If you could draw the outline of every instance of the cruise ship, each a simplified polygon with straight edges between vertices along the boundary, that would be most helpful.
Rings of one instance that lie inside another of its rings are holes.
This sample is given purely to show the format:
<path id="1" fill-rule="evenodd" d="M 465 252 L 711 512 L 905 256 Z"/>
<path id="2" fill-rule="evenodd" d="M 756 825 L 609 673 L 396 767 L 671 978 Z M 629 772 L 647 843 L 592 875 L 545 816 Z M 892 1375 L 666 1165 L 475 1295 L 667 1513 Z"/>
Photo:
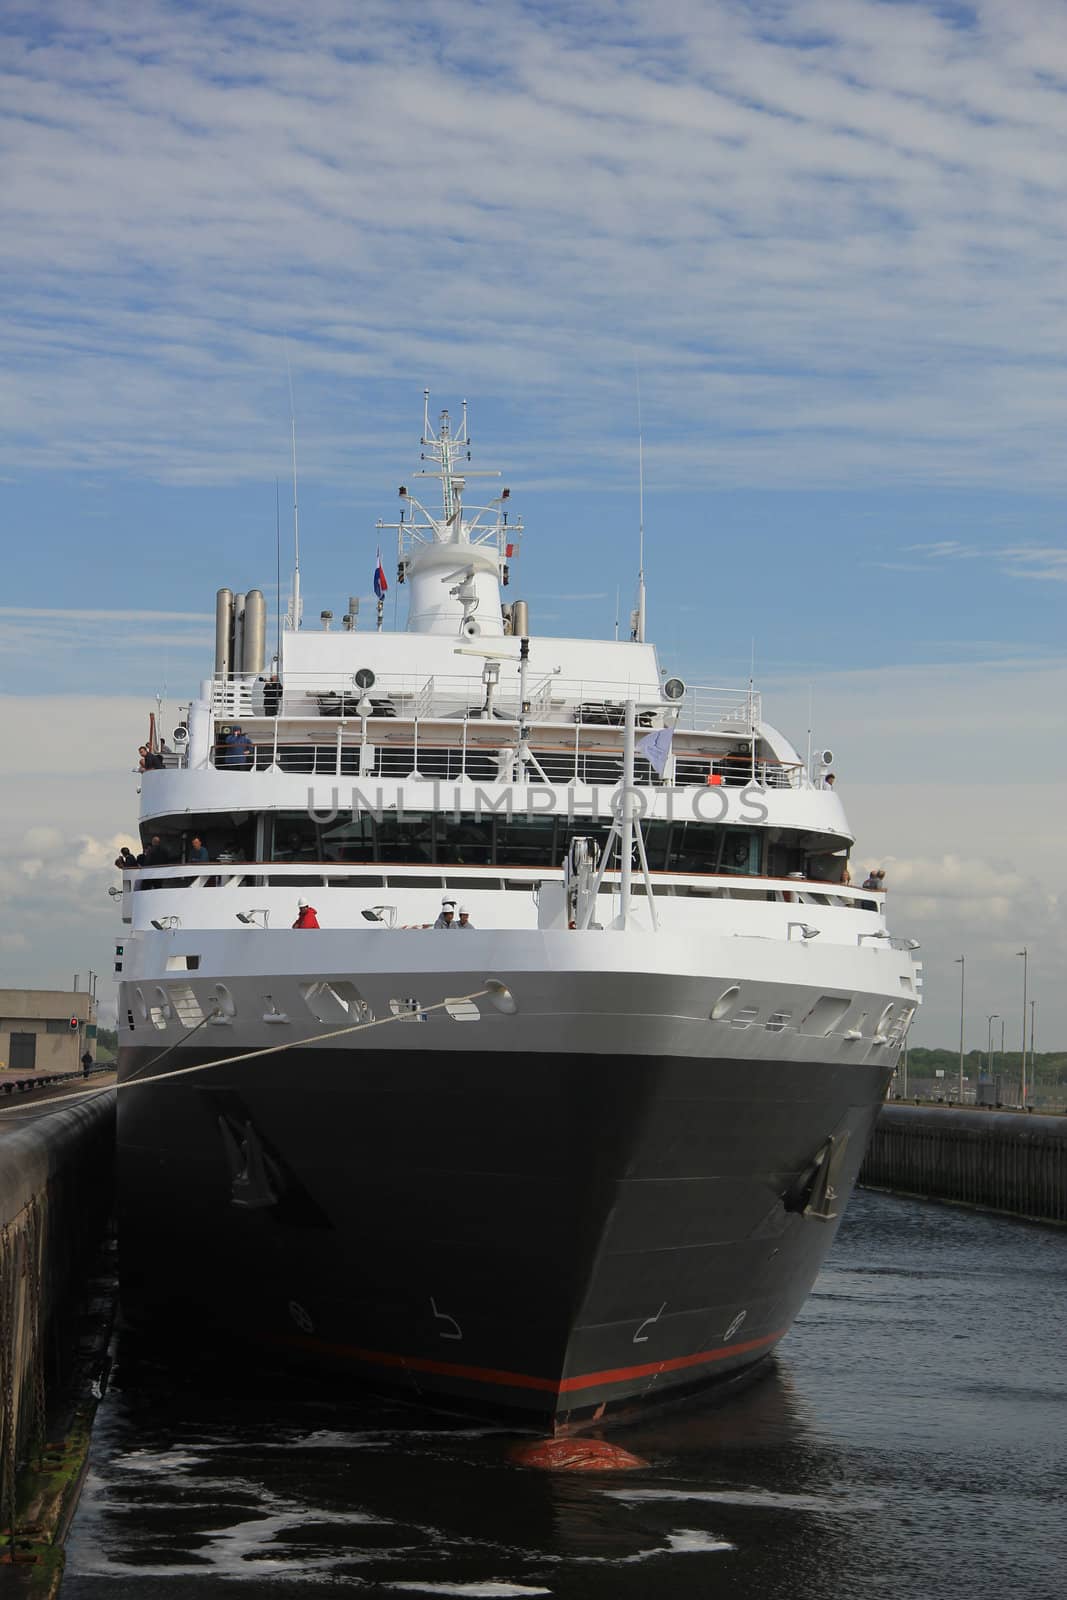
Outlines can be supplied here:
<path id="1" fill-rule="evenodd" d="M 850 883 L 851 834 L 826 751 L 801 753 L 765 719 L 756 687 L 701 687 L 665 673 L 646 634 L 643 578 L 628 640 L 545 637 L 512 591 L 522 531 L 507 488 L 479 495 L 466 415 L 431 422 L 427 396 L 418 470 L 376 532 L 375 603 L 305 625 L 297 569 L 288 614 L 270 642 L 263 593 L 218 591 L 215 665 L 140 783 L 141 864 L 123 873 L 118 945 L 120 1253 L 123 1309 L 131 1322 L 236 1337 L 444 1408 L 506 1414 L 559 1435 L 735 1377 L 772 1353 L 804 1303 L 832 1241 L 922 990 L 915 942 L 889 934 L 884 892 Z"/>

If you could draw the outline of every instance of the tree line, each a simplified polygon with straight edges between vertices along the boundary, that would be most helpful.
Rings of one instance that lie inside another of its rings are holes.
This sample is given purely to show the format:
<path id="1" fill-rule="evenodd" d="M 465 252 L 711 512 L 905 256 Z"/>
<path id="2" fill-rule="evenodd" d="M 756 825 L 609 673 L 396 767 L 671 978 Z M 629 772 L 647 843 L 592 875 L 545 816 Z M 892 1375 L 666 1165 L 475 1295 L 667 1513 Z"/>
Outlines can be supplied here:
<path id="1" fill-rule="evenodd" d="M 959 1071 L 959 1049 L 914 1047 L 908 1051 L 908 1077 L 933 1077 L 937 1069 L 942 1069 L 948 1075 Z M 1067 1052 L 1037 1052 L 1033 1058 L 1027 1053 L 1027 1078 L 1038 1086 L 1054 1087 L 1067 1084 Z M 994 1051 L 992 1065 L 993 1073 L 1006 1078 L 1019 1078 L 1021 1056 L 1019 1051 Z M 972 1050 L 964 1053 L 964 1072 L 974 1081 L 980 1076 L 988 1076 L 989 1064 L 986 1050 Z"/>

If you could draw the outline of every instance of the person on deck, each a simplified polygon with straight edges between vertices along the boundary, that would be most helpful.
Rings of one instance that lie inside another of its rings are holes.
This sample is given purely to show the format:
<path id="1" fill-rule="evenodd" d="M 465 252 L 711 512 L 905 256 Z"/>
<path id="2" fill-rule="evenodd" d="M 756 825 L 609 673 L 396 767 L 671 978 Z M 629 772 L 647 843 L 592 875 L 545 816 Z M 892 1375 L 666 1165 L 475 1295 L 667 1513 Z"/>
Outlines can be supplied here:
<path id="1" fill-rule="evenodd" d="M 433 925 L 433 929 L 451 929 L 454 923 L 455 901 L 447 898 L 442 901 L 442 909 Z"/>
<path id="2" fill-rule="evenodd" d="M 210 858 L 207 850 L 199 836 L 194 836 L 190 845 L 187 858 L 189 862 L 207 862 Z"/>
<path id="3" fill-rule="evenodd" d="M 458 912 L 458 920 L 455 925 L 458 930 L 468 929 L 473 929 L 473 924 L 470 923 L 469 918 L 470 914 L 468 908 L 460 906 Z"/>
<path id="4" fill-rule="evenodd" d="M 298 903 L 298 916 L 292 925 L 294 929 L 299 928 L 304 929 L 309 928 L 318 929 L 320 925 L 317 918 L 317 911 L 305 900 L 301 899 Z"/>
<path id="5" fill-rule="evenodd" d="M 224 765 L 231 770 L 251 770 L 254 764 L 254 748 L 250 739 L 242 730 L 240 726 L 234 726 L 227 744 L 223 759 Z"/>
<path id="6" fill-rule="evenodd" d="M 276 673 L 272 673 L 264 685 L 263 692 L 264 714 L 269 717 L 277 717 L 282 696 L 282 687 Z"/>

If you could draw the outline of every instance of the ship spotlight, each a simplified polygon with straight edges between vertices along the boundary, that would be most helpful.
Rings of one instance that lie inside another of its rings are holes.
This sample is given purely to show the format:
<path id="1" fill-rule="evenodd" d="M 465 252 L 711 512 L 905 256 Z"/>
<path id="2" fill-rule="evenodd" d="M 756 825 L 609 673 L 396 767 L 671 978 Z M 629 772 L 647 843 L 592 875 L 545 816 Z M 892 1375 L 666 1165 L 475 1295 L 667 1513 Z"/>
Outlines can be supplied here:
<path id="1" fill-rule="evenodd" d="M 361 912 L 362 917 L 369 922 L 383 923 L 390 928 L 396 927 L 397 907 L 390 905 L 376 905 L 369 908 L 364 908 Z"/>
<path id="2" fill-rule="evenodd" d="M 487 977 L 485 984 L 489 1000 L 496 1010 L 505 1015 L 515 1015 L 518 1010 L 518 1005 L 510 989 L 502 981 Z"/>
<path id="3" fill-rule="evenodd" d="M 790 922 L 787 926 L 787 936 L 791 941 L 793 938 L 793 929 L 799 929 L 801 939 L 805 941 L 812 939 L 819 936 L 821 930 L 814 928 L 807 924 L 802 922 Z"/>
<path id="4" fill-rule="evenodd" d="M 362 917 L 370 922 L 377 923 L 383 921 L 379 908 L 364 908 L 361 913 Z"/>
<path id="5" fill-rule="evenodd" d="M 269 911 L 265 909 L 252 909 L 246 912 L 236 912 L 235 915 L 238 921 L 245 925 L 260 926 L 266 928 L 269 920 Z M 258 919 L 262 919 L 261 923 Z"/>
<path id="6" fill-rule="evenodd" d="M 108 888 L 108 895 L 112 897 L 121 897 L 123 890 L 120 888 L 113 885 Z"/>
<path id="7" fill-rule="evenodd" d="M 176 915 L 171 915 L 155 919 L 151 919 L 151 926 L 158 931 L 172 931 L 181 925 L 180 917 Z"/>

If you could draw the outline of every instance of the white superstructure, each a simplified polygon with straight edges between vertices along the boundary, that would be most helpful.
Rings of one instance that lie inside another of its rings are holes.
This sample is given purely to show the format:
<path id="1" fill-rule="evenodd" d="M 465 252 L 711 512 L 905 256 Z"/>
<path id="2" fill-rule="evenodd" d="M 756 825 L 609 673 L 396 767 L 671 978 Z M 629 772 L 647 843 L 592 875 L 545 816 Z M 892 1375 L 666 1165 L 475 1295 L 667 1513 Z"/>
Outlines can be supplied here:
<path id="1" fill-rule="evenodd" d="M 729 1051 L 780 1060 L 818 1055 L 890 1066 L 921 997 L 913 942 L 890 937 L 883 895 L 848 883 L 849 828 L 839 796 L 764 718 L 755 689 L 698 688 L 663 676 L 653 644 L 531 636 L 523 603 L 505 604 L 521 523 L 510 518 L 507 489 L 479 508 L 465 502 L 472 472 L 465 405 L 460 429 L 424 424 L 422 476 L 440 483 L 441 509 L 431 511 L 403 486 L 397 536 L 395 576 L 409 599 L 406 630 L 391 632 L 361 630 L 353 603 L 339 626 L 302 627 L 295 597 L 273 681 L 265 665 L 262 595 L 220 592 L 216 672 L 189 707 L 177 754 L 141 777 L 142 832 L 150 863 L 124 877 L 120 1021 L 134 1042 L 175 1043 L 209 1018 L 229 1032 L 226 1048 L 308 1038 L 330 1022 L 419 1011 L 492 982 L 518 994 L 524 1046 L 630 1050 L 671 1048 L 714 1055 L 717 1034 L 729 1029 Z M 471 927 L 461 941 L 432 927 L 446 897 L 469 908 Z M 480 1049 L 477 1029 L 426 1030 L 426 1048 Z M 641 743 L 652 733 L 671 734 L 662 771 L 641 755 Z M 319 931 L 292 929 L 301 899 L 316 909 Z M 224 733 L 237 725 L 251 746 L 235 749 Z M 380 1029 L 374 1047 L 389 1049 L 392 1029 Z M 208 859 L 193 859 L 193 838 L 201 839 Z"/>

